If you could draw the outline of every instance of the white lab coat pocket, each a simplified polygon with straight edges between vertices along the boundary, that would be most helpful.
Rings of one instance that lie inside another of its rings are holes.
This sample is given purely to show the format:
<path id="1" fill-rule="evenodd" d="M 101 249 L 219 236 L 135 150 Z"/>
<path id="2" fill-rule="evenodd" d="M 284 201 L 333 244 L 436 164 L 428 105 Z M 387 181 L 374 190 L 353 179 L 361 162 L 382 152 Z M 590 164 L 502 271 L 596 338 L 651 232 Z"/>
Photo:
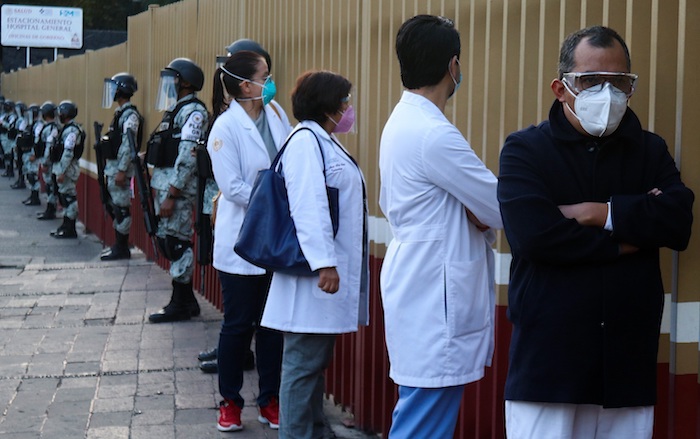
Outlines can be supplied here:
<path id="1" fill-rule="evenodd" d="M 445 281 L 445 311 L 448 337 L 457 337 L 480 331 L 490 324 L 489 294 L 487 258 L 483 257 L 477 260 L 467 261 L 451 261 L 446 264 Z"/>

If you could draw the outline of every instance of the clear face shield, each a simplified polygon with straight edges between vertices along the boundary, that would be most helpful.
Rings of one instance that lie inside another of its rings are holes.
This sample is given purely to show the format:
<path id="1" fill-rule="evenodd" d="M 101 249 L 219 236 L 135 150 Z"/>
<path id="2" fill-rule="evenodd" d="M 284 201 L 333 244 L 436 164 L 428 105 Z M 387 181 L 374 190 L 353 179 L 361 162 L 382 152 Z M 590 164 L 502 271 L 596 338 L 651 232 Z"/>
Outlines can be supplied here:
<path id="1" fill-rule="evenodd" d="M 28 110 L 25 111 L 24 116 L 24 117 L 27 122 L 28 126 L 31 126 L 34 122 L 36 119 L 34 116 L 34 115 L 33 111 L 28 109 Z"/>
<path id="2" fill-rule="evenodd" d="M 111 108 L 112 104 L 113 104 L 117 89 L 117 84 L 109 78 L 105 78 L 104 81 L 102 100 L 102 105 L 101 105 L 103 109 L 107 109 Z"/>
<path id="3" fill-rule="evenodd" d="M 156 100 L 155 107 L 157 111 L 165 111 L 175 105 L 178 99 L 177 94 L 177 73 L 166 69 L 161 71 L 159 85 Z"/>
<path id="4" fill-rule="evenodd" d="M 342 114 L 340 119 L 336 120 L 333 120 L 336 124 L 337 131 L 333 131 L 337 134 L 357 134 L 356 108 L 355 103 L 356 90 L 354 85 L 347 97 L 341 98 L 342 105 L 341 110 Z"/>

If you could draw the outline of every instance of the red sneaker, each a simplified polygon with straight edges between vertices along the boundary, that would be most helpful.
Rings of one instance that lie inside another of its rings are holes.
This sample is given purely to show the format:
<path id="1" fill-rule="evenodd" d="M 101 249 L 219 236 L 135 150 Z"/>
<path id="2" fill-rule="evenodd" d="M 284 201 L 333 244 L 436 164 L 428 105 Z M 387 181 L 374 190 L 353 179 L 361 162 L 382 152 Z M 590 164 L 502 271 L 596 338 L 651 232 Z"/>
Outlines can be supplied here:
<path id="1" fill-rule="evenodd" d="M 258 417 L 258 421 L 265 424 L 269 424 L 271 429 L 279 429 L 279 406 L 277 398 L 271 397 L 269 402 L 267 406 L 263 407 L 259 407 L 260 414 Z"/>
<path id="2" fill-rule="evenodd" d="M 220 402 L 219 415 L 217 426 L 217 430 L 224 432 L 238 431 L 243 429 L 241 421 L 241 408 L 229 400 L 224 399 L 224 400 Z"/>

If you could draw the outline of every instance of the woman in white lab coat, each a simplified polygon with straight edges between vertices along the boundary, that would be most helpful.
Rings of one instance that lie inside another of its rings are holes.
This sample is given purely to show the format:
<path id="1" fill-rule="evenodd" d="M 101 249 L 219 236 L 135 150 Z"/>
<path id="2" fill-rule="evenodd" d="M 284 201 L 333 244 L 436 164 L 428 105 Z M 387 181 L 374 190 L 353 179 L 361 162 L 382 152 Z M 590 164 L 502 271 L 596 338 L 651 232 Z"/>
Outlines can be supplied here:
<path id="1" fill-rule="evenodd" d="M 358 325 L 368 325 L 368 245 L 366 200 L 363 174 L 358 165 L 333 134 L 350 130 L 354 122 L 354 110 L 349 103 L 351 83 L 335 72 L 307 72 L 298 78 L 292 97 L 293 113 L 300 122 L 291 134 L 281 160 L 291 211 L 301 249 L 315 275 L 311 276 L 296 276 L 274 273 L 261 325 L 284 332 L 284 348 L 280 394 L 280 424 L 279 437 L 298 439 L 323 437 L 324 420 L 323 411 L 324 373 L 331 359 L 337 334 L 358 331 Z M 326 185 L 339 189 L 339 217 L 337 235 L 333 234 Z"/>
<path id="2" fill-rule="evenodd" d="M 224 317 L 220 333 L 218 352 L 219 392 L 224 399 L 221 404 L 217 428 L 221 431 L 234 431 L 242 429 L 241 416 L 244 400 L 240 393 L 243 381 L 244 358 L 250 343 L 251 332 L 255 331 L 257 368 L 259 376 L 259 390 L 257 402 L 260 412 L 259 421 L 269 424 L 273 429 L 278 427 L 278 400 L 282 347 L 282 334 L 258 326 L 272 274 L 243 260 L 232 250 L 244 217 L 254 180 L 259 170 L 269 167 L 290 130 L 289 122 L 281 108 L 271 101 L 275 93 L 265 58 L 255 52 L 241 51 L 231 56 L 219 70 L 218 78 L 224 85 L 224 99 L 230 106 L 215 121 L 208 138 L 207 149 L 211 158 L 214 177 L 221 192 L 216 213 L 213 265 L 218 272 L 222 290 Z"/>

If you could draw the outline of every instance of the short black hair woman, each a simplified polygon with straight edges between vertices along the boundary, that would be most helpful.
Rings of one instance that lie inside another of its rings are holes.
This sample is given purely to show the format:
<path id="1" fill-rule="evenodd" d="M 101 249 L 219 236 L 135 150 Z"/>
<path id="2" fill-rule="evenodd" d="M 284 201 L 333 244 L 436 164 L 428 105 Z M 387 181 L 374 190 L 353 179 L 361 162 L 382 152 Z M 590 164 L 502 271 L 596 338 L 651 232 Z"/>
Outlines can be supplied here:
<path id="1" fill-rule="evenodd" d="M 251 333 L 255 330 L 257 367 L 259 378 L 259 392 L 256 400 L 260 411 L 258 419 L 276 429 L 278 424 L 278 407 L 277 400 L 281 367 L 282 337 L 278 332 L 258 327 L 271 277 L 270 273 L 243 260 L 233 250 L 234 242 L 240 229 L 248 204 L 253 183 L 258 171 L 269 166 L 291 129 L 284 111 L 272 100 L 275 88 L 270 76 L 267 62 L 262 55 L 249 51 L 242 51 L 231 55 L 218 71 L 217 79 L 223 86 L 217 94 L 215 85 L 213 108 L 222 113 L 215 119 L 207 143 L 207 149 L 211 158 L 214 177 L 221 192 L 216 213 L 213 265 L 218 273 L 222 290 L 224 316 L 219 339 L 218 355 L 219 391 L 224 400 L 221 404 L 217 427 L 221 432 L 242 430 L 241 416 L 244 400 L 240 393 L 243 382 L 244 357 L 250 345 Z"/>
<path id="2" fill-rule="evenodd" d="M 354 110 L 350 103 L 351 83 L 341 75 L 326 71 L 306 72 L 298 78 L 292 94 L 293 115 L 300 121 L 288 138 L 288 146 L 281 158 L 292 218 L 302 251 L 316 276 L 299 276 L 274 273 L 261 325 L 284 332 L 284 347 L 280 393 L 280 438 L 322 438 L 325 420 L 323 413 L 324 371 L 331 361 L 336 335 L 356 331 L 359 325 L 368 325 L 368 243 L 366 198 L 363 174 L 357 164 L 333 133 L 347 132 L 354 126 Z M 339 189 L 338 229 L 335 237 L 330 215 L 326 185 Z"/>

